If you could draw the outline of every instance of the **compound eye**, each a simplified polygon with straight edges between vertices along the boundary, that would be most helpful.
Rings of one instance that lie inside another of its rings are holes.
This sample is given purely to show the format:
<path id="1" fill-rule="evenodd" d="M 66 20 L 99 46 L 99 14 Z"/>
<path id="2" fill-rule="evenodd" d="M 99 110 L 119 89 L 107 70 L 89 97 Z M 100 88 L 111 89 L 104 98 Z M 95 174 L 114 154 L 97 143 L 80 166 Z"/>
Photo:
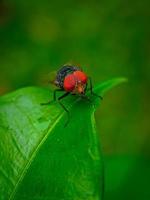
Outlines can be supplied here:
<path id="1" fill-rule="evenodd" d="M 70 74 L 66 76 L 64 80 L 64 87 L 65 91 L 70 92 L 74 90 L 76 83 L 75 78 L 73 74 Z"/>
<path id="2" fill-rule="evenodd" d="M 73 73 L 77 80 L 82 82 L 84 84 L 88 83 L 87 82 L 87 77 L 85 73 L 81 71 L 76 71 Z"/>

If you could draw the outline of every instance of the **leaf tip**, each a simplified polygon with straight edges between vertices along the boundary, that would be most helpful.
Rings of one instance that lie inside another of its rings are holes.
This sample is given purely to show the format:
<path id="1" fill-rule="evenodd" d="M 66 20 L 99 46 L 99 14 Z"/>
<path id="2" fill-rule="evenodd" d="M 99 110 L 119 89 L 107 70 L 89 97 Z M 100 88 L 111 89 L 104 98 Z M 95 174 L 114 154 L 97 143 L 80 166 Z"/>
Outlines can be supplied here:
<path id="1" fill-rule="evenodd" d="M 128 79 L 124 77 L 120 77 L 118 78 L 114 78 L 103 82 L 95 87 L 95 92 L 99 93 L 97 94 L 102 94 L 102 95 L 112 88 L 122 83 L 124 83 L 128 81 Z"/>

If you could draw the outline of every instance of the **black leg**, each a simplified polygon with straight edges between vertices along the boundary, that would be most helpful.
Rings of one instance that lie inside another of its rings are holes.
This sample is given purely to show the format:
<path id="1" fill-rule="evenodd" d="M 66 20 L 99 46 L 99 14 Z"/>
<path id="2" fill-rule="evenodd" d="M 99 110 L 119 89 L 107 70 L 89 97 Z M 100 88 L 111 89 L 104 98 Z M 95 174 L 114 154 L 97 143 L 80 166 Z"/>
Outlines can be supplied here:
<path id="1" fill-rule="evenodd" d="M 49 102 L 41 103 L 40 104 L 41 106 L 45 105 L 49 105 L 52 101 L 47 101 Z"/>
<path id="2" fill-rule="evenodd" d="M 56 101 L 56 93 L 59 91 L 63 91 L 63 89 L 55 89 L 53 95 L 53 100 Z M 48 105 L 53 102 L 51 101 L 47 101 L 49 102 L 42 103 L 39 105 Z"/>
<path id="3" fill-rule="evenodd" d="M 68 116 L 68 118 L 65 124 L 66 127 L 69 122 L 70 118 L 70 114 L 68 110 L 62 103 L 60 100 L 69 95 L 71 93 L 67 92 L 61 96 L 57 99 L 58 102 L 61 106 L 66 112 Z"/>
<path id="4" fill-rule="evenodd" d="M 88 84 L 88 82 L 85 86 L 84 93 L 86 93 Z"/>
<path id="5" fill-rule="evenodd" d="M 97 94 L 93 92 L 93 86 L 91 78 L 92 77 L 88 77 L 89 79 L 90 84 L 90 88 L 89 88 L 92 95 L 95 96 L 99 97 L 102 101 L 103 98 L 99 95 L 97 95 Z"/>
<path id="6" fill-rule="evenodd" d="M 55 102 L 57 98 L 56 97 L 56 93 L 64 90 L 62 89 L 55 89 L 53 95 L 54 100 Z"/>
<path id="7" fill-rule="evenodd" d="M 90 102 L 91 103 L 92 102 L 89 97 L 83 94 L 84 95 L 79 95 L 80 97 Z"/>
<path id="8" fill-rule="evenodd" d="M 64 106 L 60 100 L 69 95 L 71 93 L 67 92 L 65 93 L 57 99 L 56 94 L 58 91 L 63 91 L 63 89 L 55 89 L 53 95 L 53 99 L 54 101 L 58 101 L 58 102 L 61 106 L 66 112 L 68 116 L 67 122 L 65 123 L 65 127 L 68 123 L 70 118 L 70 114 L 66 107 Z M 48 105 L 53 101 L 49 101 L 45 103 L 41 103 L 41 105 Z"/>

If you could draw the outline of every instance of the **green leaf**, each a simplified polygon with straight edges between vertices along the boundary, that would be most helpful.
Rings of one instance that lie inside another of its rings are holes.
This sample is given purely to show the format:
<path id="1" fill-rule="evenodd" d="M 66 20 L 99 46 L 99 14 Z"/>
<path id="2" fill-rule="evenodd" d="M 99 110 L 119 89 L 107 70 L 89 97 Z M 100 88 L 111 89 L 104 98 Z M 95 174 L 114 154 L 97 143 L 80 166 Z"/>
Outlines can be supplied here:
<path id="1" fill-rule="evenodd" d="M 53 92 L 46 89 L 33 87 L 28 87 L 16 91 L 0 98 L 0 200 L 31 200 L 45 200 L 49 199 L 56 200 L 98 200 L 102 199 L 103 187 L 103 164 L 100 149 L 99 138 L 96 132 L 94 114 L 95 106 L 101 101 L 96 97 L 90 97 L 92 102 L 87 101 L 71 95 L 62 101 L 69 110 L 70 114 L 70 120 L 67 126 L 64 127 L 67 117 L 66 113 L 57 102 L 53 102 L 47 106 L 41 106 L 40 104 L 53 98 Z M 107 81 L 99 85 L 94 89 L 97 94 L 102 95 L 108 90 L 118 84 L 126 80 L 121 78 Z"/>

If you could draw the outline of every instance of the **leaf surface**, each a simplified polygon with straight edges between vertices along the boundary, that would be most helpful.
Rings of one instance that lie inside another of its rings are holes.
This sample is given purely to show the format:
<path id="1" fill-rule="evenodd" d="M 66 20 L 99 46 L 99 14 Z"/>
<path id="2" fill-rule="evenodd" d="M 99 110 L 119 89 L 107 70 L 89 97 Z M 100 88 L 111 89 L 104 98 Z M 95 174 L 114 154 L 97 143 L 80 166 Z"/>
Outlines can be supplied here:
<path id="1" fill-rule="evenodd" d="M 56 200 L 101 200 L 103 191 L 103 165 L 98 135 L 96 131 L 94 115 L 94 111 L 100 102 L 99 98 L 89 95 L 91 102 L 81 99 L 76 96 L 70 96 L 63 100 L 63 104 L 69 109 L 70 117 L 68 125 L 64 127 L 67 117 L 66 113 L 57 102 L 53 102 L 47 106 L 41 106 L 40 104 L 53 98 L 53 92 L 46 89 L 33 87 L 23 88 L 0 98 L 0 200 L 31 200 L 45 200 L 49 199 Z M 104 82 L 96 86 L 94 90 L 97 94 L 102 95 L 107 91 L 116 85 L 125 81 L 124 77 Z"/>

